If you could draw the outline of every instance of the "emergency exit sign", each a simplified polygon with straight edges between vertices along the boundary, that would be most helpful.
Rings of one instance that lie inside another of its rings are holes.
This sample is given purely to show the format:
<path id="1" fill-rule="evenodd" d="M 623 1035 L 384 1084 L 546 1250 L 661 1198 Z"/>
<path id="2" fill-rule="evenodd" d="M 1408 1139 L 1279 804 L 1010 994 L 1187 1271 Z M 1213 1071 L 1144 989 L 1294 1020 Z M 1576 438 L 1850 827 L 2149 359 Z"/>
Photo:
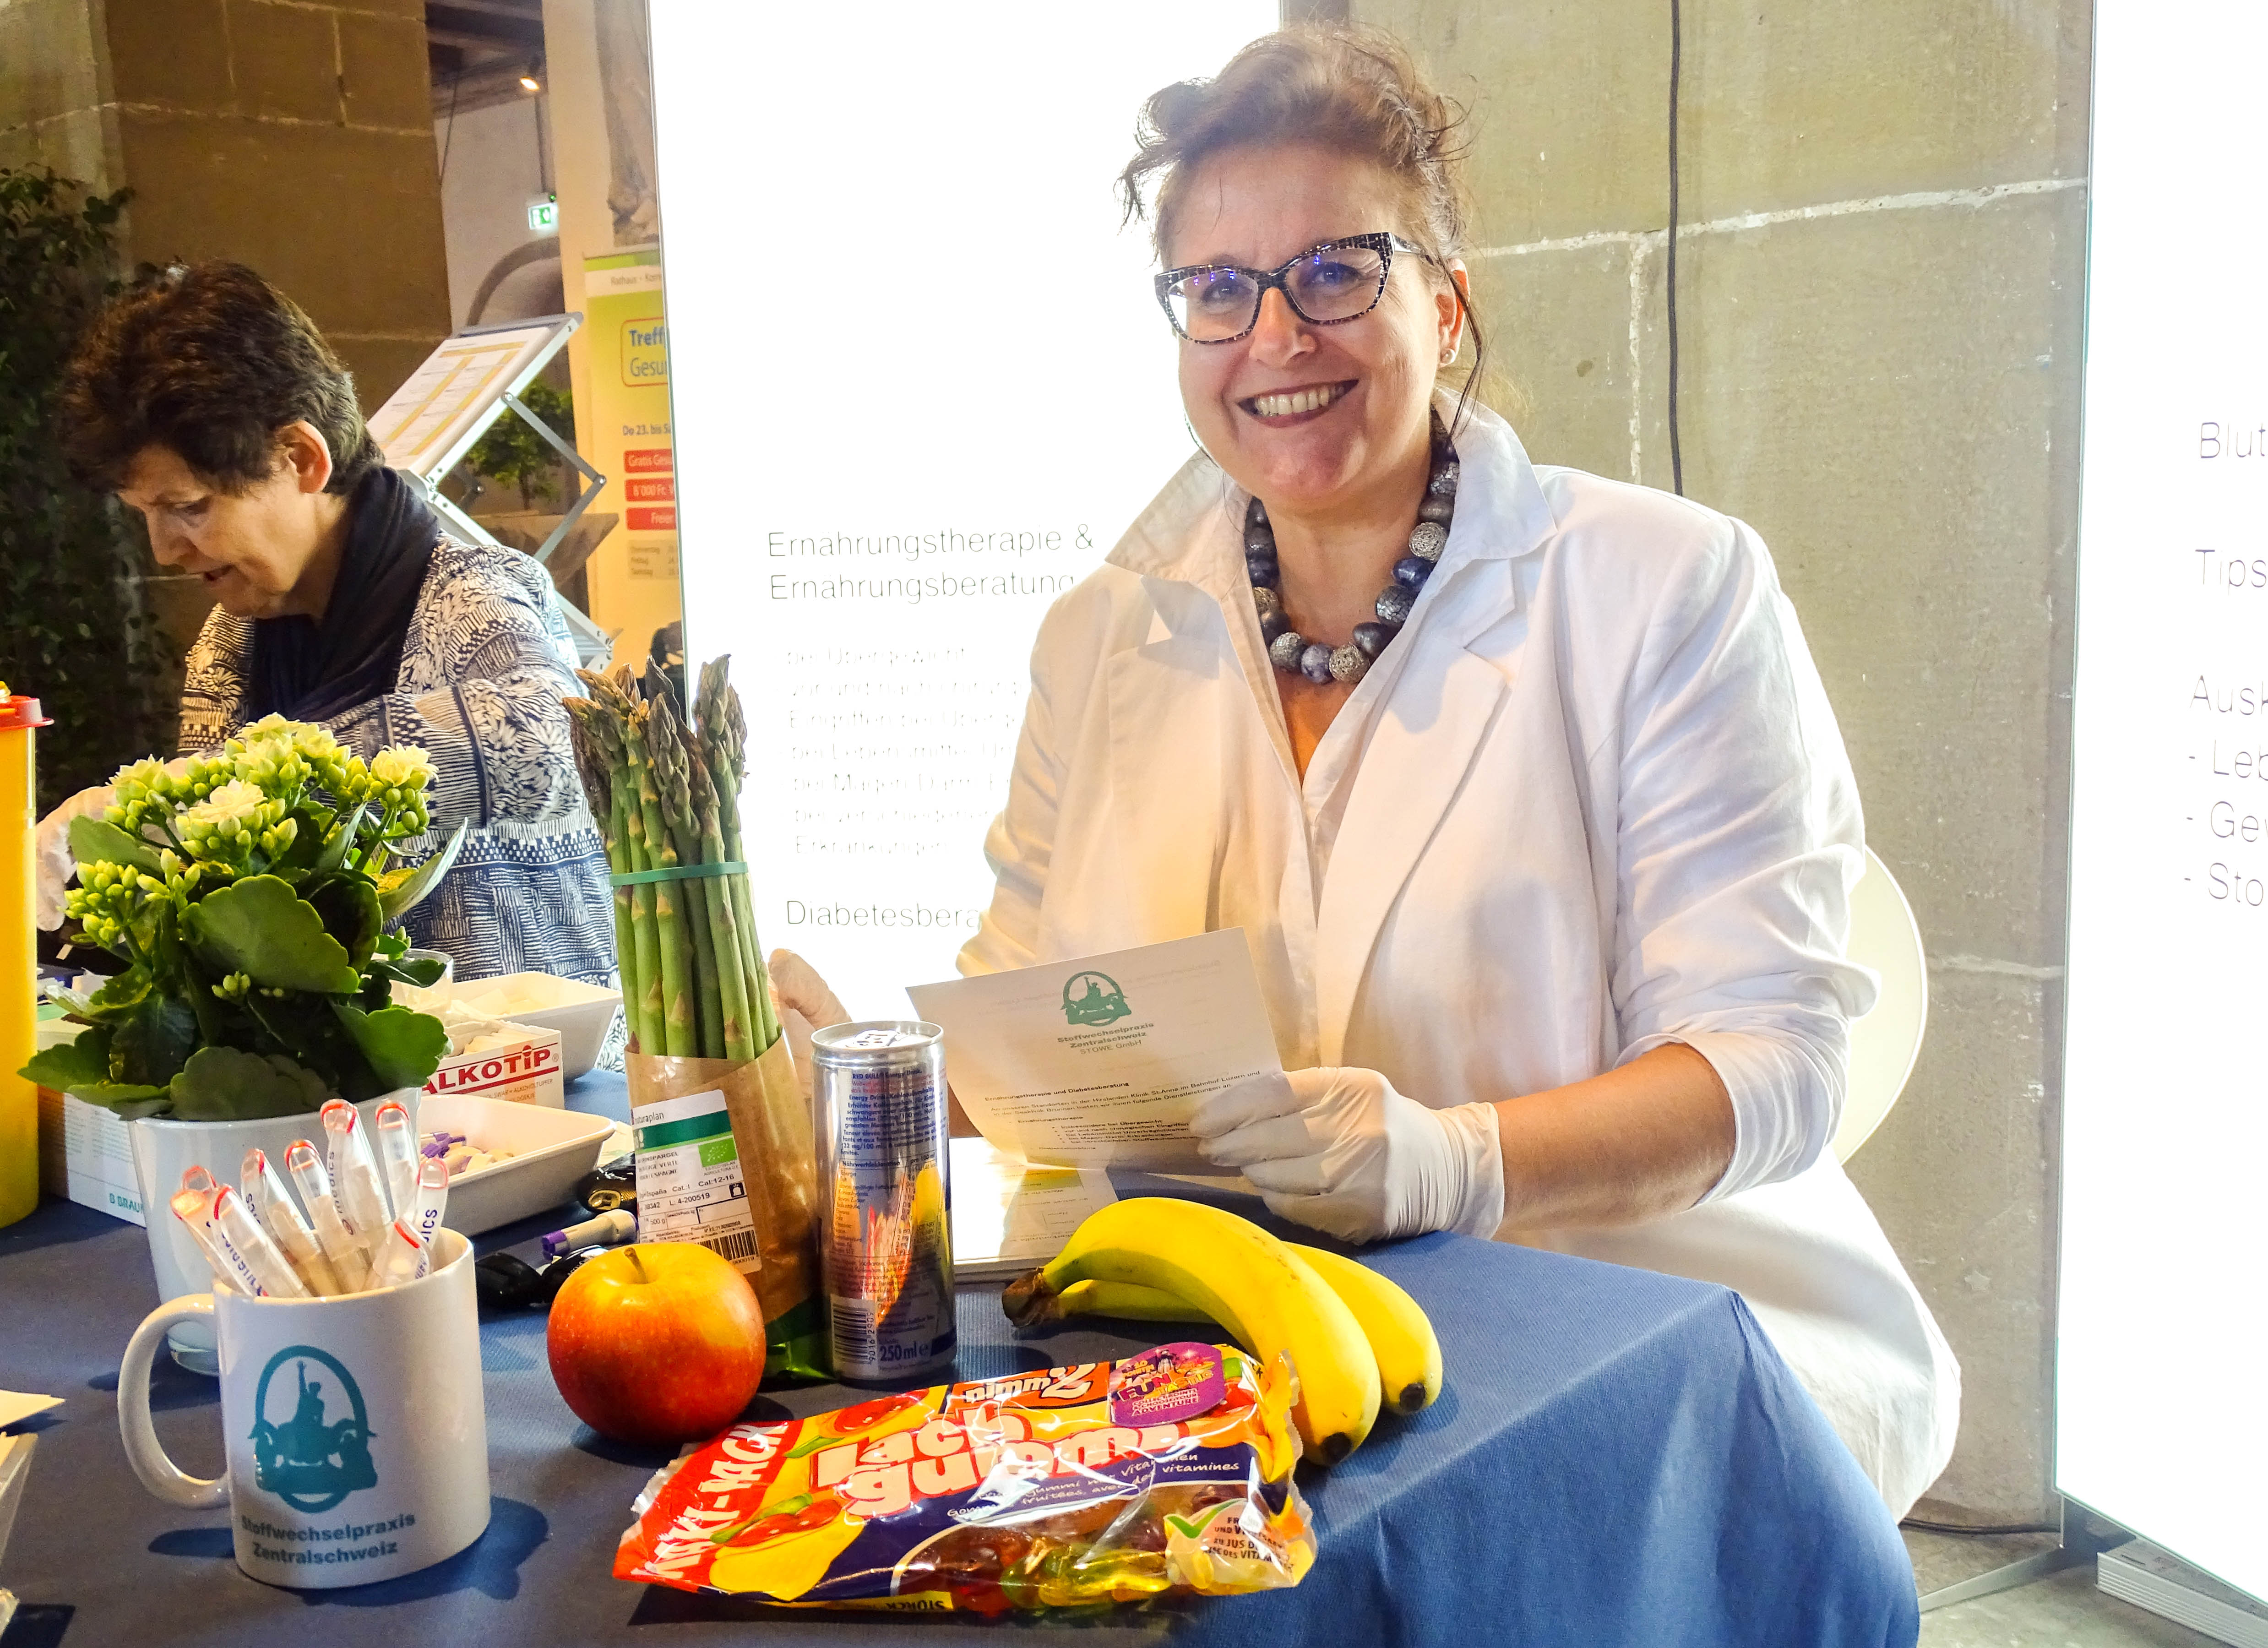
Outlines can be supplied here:
<path id="1" fill-rule="evenodd" d="M 531 232 L 541 233 L 556 233 L 558 228 L 556 199 L 555 195 L 547 195 L 529 198 L 526 209 L 527 225 Z"/>

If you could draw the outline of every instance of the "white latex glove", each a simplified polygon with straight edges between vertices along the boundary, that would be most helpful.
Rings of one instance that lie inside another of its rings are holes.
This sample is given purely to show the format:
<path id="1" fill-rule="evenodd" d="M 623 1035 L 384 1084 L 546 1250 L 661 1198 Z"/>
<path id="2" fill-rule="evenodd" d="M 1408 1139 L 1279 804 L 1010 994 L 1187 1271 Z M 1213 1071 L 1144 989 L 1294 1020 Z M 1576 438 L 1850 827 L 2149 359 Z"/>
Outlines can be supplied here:
<path id="1" fill-rule="evenodd" d="M 77 871 L 68 840 L 70 821 L 81 816 L 99 816 L 115 801 L 114 792 L 109 786 L 98 786 L 81 791 L 55 807 L 37 824 L 35 835 L 35 921 L 40 930 L 58 930 L 64 919 L 66 887 Z"/>
<path id="2" fill-rule="evenodd" d="M 813 1093 L 812 1041 L 814 1031 L 848 1021 L 850 1017 L 824 980 L 801 957 L 783 948 L 772 951 L 767 964 L 775 999 L 800 1085 L 807 1100 Z"/>
<path id="3" fill-rule="evenodd" d="M 1318 1068 L 1248 1078 L 1203 1100 L 1189 1122 L 1207 1159 L 1243 1171 L 1277 1214 L 1356 1242 L 1443 1230 L 1492 1237 L 1504 1216 L 1504 1188 L 1495 1107 L 1477 1102 L 1437 1111 L 1400 1094 L 1381 1073 L 1359 1068 Z"/>

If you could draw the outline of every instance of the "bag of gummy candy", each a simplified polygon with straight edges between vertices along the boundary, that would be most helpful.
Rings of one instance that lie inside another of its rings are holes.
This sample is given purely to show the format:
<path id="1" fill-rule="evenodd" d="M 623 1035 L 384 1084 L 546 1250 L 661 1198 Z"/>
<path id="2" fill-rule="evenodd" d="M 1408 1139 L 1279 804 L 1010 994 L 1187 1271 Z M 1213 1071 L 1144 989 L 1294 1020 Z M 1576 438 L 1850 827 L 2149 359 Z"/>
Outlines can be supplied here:
<path id="1" fill-rule="evenodd" d="M 1285 1359 L 1263 1370 L 1236 1346 L 1176 1343 L 1115 1363 L 1081 1365 L 887 1395 L 810 1419 L 736 1425 L 656 1473 L 616 1553 L 615 1577 L 786 1605 L 1000 1613 L 1012 1609 L 1137 1601 L 1171 1593 L 1225 1594 L 1295 1585 L 1314 1563 L 1316 1535 L 1292 1475 L 1301 1448 L 1290 1417 L 1297 1381 Z"/>

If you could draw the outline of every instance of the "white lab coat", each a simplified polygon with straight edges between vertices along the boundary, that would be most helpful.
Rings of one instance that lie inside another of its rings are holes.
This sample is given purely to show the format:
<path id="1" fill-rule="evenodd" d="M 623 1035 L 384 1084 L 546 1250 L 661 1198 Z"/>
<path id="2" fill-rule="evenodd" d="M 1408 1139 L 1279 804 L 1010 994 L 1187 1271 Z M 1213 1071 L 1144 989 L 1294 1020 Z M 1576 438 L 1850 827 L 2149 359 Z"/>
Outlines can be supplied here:
<path id="1" fill-rule="evenodd" d="M 1457 439 L 1462 474 L 1450 541 L 1403 635 L 1350 697 L 1300 778 L 1241 563 L 1242 493 L 1202 454 L 1176 475 L 1096 572 L 1059 600 L 1041 629 L 1009 800 L 986 841 L 998 887 L 963 972 L 999 970 L 1238 926 L 1246 931 L 1286 1069 L 1347 1063 L 1381 1070 L 1402 1093 L 1435 1107 L 1511 1098 L 1586 1078 L 1672 1040 L 1709 1057 L 1733 1099 L 1738 1142 L 1725 1179 L 1694 1210 L 1639 1226 L 1529 1233 L 1549 1247 L 1734 1286 L 1898 1514 L 1944 1468 L 1958 1419 L 1958 1366 L 1871 1214 L 1828 1150 L 1842 1103 L 1850 1019 L 1872 1004 L 1874 979 L 1843 956 L 1849 891 L 1863 864 L 1859 799 L 1831 710 L 1764 546 L 1745 525 L 1673 496 L 1530 463 L 1509 426 L 1484 410 Z"/>

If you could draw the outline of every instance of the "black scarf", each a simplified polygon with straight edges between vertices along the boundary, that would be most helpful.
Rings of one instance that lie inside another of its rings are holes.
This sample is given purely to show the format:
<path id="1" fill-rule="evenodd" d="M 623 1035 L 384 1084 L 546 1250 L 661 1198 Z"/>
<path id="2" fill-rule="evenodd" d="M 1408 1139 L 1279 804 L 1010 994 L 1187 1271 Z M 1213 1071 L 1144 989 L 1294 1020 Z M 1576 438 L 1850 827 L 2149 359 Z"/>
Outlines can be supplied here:
<path id="1" fill-rule="evenodd" d="M 326 720 L 395 689 L 405 636 L 415 612 L 441 528 L 416 486 L 382 464 L 361 479 L 348 499 L 347 540 L 324 615 L 320 622 L 301 614 L 255 622 L 244 715 L 248 721 L 272 712 L 309 722 Z"/>

